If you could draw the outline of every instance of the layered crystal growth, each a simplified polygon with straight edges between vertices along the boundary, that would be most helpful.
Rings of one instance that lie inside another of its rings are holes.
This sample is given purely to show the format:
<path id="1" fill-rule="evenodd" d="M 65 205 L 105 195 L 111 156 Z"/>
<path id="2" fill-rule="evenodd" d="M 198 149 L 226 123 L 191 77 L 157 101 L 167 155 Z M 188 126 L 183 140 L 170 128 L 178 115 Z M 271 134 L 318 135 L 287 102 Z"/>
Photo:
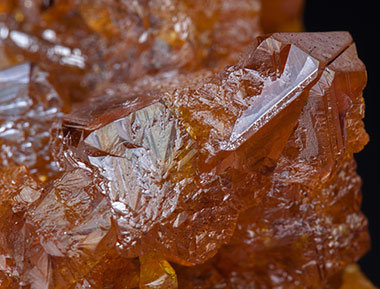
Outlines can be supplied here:
<path id="1" fill-rule="evenodd" d="M 0 167 L 6 167 L 12 165 L 25 165 L 31 172 L 42 180 L 46 180 L 48 176 L 53 175 L 57 170 L 54 159 L 52 157 L 48 146 L 51 136 L 50 131 L 54 126 L 58 119 L 62 116 L 61 111 L 62 101 L 48 80 L 48 74 L 31 63 L 24 63 L 0 71 Z"/>
<path id="2" fill-rule="evenodd" d="M 208 1 L 209 7 L 201 1 L 112 1 L 22 1 L 0 2 L 0 289 L 46 289 L 56 288 L 177 289 L 246 289 L 250 288 L 375 289 L 354 263 L 369 250 L 369 238 L 366 218 L 361 212 L 361 182 L 353 155 L 363 149 L 368 140 L 363 124 L 364 108 L 362 93 L 366 83 L 366 69 L 359 59 L 351 35 L 346 32 L 261 34 L 277 30 L 300 30 L 299 11 L 302 3 L 296 0 Z"/>
<path id="3" fill-rule="evenodd" d="M 86 93 L 108 82 L 122 82 L 135 80 L 147 74 L 153 75 L 159 72 L 173 70 L 189 71 L 202 67 L 216 67 L 234 63 L 255 37 L 263 32 L 292 31 L 299 31 L 301 27 L 302 0 L 236 0 L 232 1 L 213 0 L 209 1 L 193 0 L 152 0 L 146 1 L 122 0 L 2 0 L 0 8 L 0 68 L 7 63 L 15 63 L 25 60 L 36 62 L 46 71 L 52 74 L 53 84 L 66 101 L 83 99 Z"/>

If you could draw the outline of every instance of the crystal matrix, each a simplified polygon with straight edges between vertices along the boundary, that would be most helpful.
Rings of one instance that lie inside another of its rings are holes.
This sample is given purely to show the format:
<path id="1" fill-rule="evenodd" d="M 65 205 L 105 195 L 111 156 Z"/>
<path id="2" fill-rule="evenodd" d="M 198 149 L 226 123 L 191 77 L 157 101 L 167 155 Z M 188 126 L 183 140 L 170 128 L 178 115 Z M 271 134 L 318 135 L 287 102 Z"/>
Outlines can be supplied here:
<path id="1" fill-rule="evenodd" d="M 359 59 L 351 36 L 345 32 L 313 33 L 277 33 L 258 36 L 262 31 L 299 29 L 299 1 L 235 1 L 233 7 L 221 1 L 211 1 L 210 10 L 204 10 L 201 1 L 69 1 L 5 1 L 0 4 L 0 59 L 4 59 L 0 74 L 0 288 L 100 288 L 336 288 L 374 288 L 353 264 L 369 249 L 367 221 L 360 211 L 361 183 L 353 157 L 369 141 L 362 122 L 364 110 L 362 91 L 366 82 L 365 67 Z M 267 13 L 285 3 L 291 3 L 288 13 Z"/>
<path id="2" fill-rule="evenodd" d="M 87 92 L 108 82 L 133 80 L 145 75 L 175 69 L 184 71 L 196 69 L 201 66 L 212 67 L 233 63 L 247 47 L 254 37 L 263 32 L 299 30 L 302 4 L 300 0 L 243 0 L 227 1 L 215 0 L 209 1 L 191 0 L 154 0 L 144 1 L 126 0 L 122 1 L 110 0 L 51 0 L 2 0 L 0 4 L 0 59 L 12 63 L 25 59 L 40 64 L 41 68 L 52 74 L 53 84 L 63 97 L 76 101 L 82 99 Z"/>

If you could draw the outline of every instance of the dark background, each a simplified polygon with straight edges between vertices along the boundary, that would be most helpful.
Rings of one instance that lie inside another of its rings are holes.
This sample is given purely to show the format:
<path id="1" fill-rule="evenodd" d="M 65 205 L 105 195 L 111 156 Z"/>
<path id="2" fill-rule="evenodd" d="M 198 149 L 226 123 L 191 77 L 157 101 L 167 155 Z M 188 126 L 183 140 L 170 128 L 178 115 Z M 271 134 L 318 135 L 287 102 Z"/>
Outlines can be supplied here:
<path id="1" fill-rule="evenodd" d="M 371 139 L 369 143 L 364 150 L 355 156 L 358 163 L 358 170 L 363 180 L 363 210 L 369 221 L 369 226 L 372 242 L 372 249 L 360 262 L 361 268 L 376 286 L 380 286 L 380 202 L 378 202 L 378 194 L 380 183 L 379 143 L 378 141 L 380 132 L 379 127 L 380 112 L 379 101 L 380 93 L 379 89 L 380 85 L 379 72 L 380 67 L 378 59 L 380 56 L 380 15 L 378 7 L 377 0 L 348 1 L 334 0 L 306 0 L 304 19 L 305 27 L 306 31 L 335 31 L 339 30 L 350 31 L 357 46 L 359 57 L 366 64 L 368 75 L 368 83 L 364 93 L 364 97 L 366 104 L 366 114 L 365 123 L 367 131 Z"/>

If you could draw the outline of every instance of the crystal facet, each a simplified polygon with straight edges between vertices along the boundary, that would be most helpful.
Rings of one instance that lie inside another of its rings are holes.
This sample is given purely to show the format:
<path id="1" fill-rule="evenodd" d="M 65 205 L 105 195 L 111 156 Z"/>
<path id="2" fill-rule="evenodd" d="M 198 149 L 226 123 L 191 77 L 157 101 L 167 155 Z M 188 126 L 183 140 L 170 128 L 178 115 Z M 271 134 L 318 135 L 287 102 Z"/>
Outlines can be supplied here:
<path id="1" fill-rule="evenodd" d="M 48 74 L 30 63 L 24 63 L 0 71 L 0 166 L 5 167 L 13 164 L 20 165 L 22 164 L 29 168 L 33 174 L 43 179 L 55 173 L 57 169 L 48 147 L 51 136 L 51 130 L 61 116 L 62 101 L 48 80 Z"/>
<path id="2" fill-rule="evenodd" d="M 82 99 L 85 93 L 109 81 L 116 82 L 136 79 L 147 74 L 154 74 L 160 71 L 175 70 L 179 69 L 184 71 L 193 70 L 203 66 L 212 67 L 235 63 L 251 42 L 253 38 L 263 32 L 286 31 L 300 31 L 300 24 L 302 3 L 298 0 L 287 0 L 285 7 L 282 0 L 250 0 L 235 0 L 231 3 L 219 0 L 206 1 L 192 0 L 157 0 L 143 1 L 127 0 L 123 1 L 107 0 L 59 0 L 53 1 L 31 0 L 2 0 L 0 15 L 0 60 L 4 44 L 5 59 L 11 63 L 26 59 L 40 64 L 42 68 L 52 74 L 55 87 L 68 102 L 67 97 L 74 101 Z M 268 24 L 276 19 L 276 27 L 268 26 Z M 278 16 L 273 15 L 272 10 L 279 11 Z M 238 22 L 235 15 L 239 15 Z"/>
<path id="3" fill-rule="evenodd" d="M 209 1 L 167 0 L 133 1 L 95 0 L 17 1 L 5 0 L 0 3 L 0 287 L 6 289 L 90 288 L 157 289 L 178 288 L 185 289 L 300 288 L 323 289 L 375 288 L 354 264 L 369 248 L 367 221 L 361 210 L 361 185 L 353 155 L 361 150 L 369 140 L 362 121 L 364 115 L 363 89 L 366 83 L 366 72 L 348 32 L 305 33 L 262 33 L 301 29 L 300 19 L 302 0 L 261 0 Z"/>

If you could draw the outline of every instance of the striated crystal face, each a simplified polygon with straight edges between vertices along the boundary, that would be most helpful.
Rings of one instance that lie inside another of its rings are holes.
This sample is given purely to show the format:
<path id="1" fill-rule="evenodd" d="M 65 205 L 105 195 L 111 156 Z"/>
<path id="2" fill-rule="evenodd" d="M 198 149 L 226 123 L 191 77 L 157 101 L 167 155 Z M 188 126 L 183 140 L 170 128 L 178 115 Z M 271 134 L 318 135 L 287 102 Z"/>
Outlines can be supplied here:
<path id="1" fill-rule="evenodd" d="M 360 180 L 356 174 L 352 154 L 368 140 L 362 126 L 361 115 L 357 115 L 351 103 L 360 101 L 366 79 L 364 67 L 357 58 L 351 37 L 346 33 L 320 33 L 316 34 L 278 34 L 258 39 L 255 46 L 239 64 L 193 83 L 186 81 L 175 88 L 168 86 L 144 96 L 117 96 L 118 101 L 107 111 L 101 104 L 90 111 L 89 123 L 82 123 L 77 116 L 85 111 L 80 105 L 71 115 L 65 117 L 66 132 L 63 140 L 72 152 L 72 156 L 63 155 L 64 163 L 78 168 L 87 165 L 101 177 L 101 189 L 111 207 L 117 238 L 117 249 L 130 257 L 160 255 L 165 259 L 186 265 L 203 263 L 216 254 L 211 264 L 224 276 L 224 280 L 234 288 L 242 284 L 272 288 L 303 286 L 317 288 L 345 265 L 362 256 L 368 248 L 367 221 L 360 212 Z M 356 129 L 357 138 L 350 136 L 346 131 L 348 120 Z M 338 90 L 349 85 L 352 89 L 346 94 Z M 342 64 L 347 57 L 352 58 L 350 66 Z"/>
<path id="2" fill-rule="evenodd" d="M 53 84 L 68 104 L 72 101 L 84 100 L 86 94 L 98 86 L 102 86 L 109 81 L 123 82 L 127 80 L 135 80 L 145 75 L 170 70 L 180 70 L 189 71 L 202 67 L 216 67 L 236 62 L 255 36 L 262 32 L 287 31 L 300 31 L 300 24 L 302 3 L 298 0 L 289 0 L 284 7 L 283 1 L 261 0 L 236 0 L 232 3 L 220 0 L 206 1 L 172 0 L 126 1 L 104 0 L 59 0 L 55 1 L 3 0 L 0 9 L 0 55 L 0 59 L 6 59 L 11 64 L 23 59 L 36 62 L 53 76 Z M 271 27 L 266 24 L 276 18 L 276 27 Z M 271 11 L 278 11 L 277 16 Z M 235 15 L 239 15 L 238 22 Z"/>
<path id="3" fill-rule="evenodd" d="M 181 193 L 191 181 L 191 175 L 188 171 L 193 169 L 191 163 L 193 158 L 197 153 L 192 140 L 180 125 L 178 121 L 168 109 L 160 102 L 156 102 L 109 124 L 91 133 L 84 139 L 84 143 L 92 148 L 98 149 L 88 156 L 89 162 L 96 167 L 100 169 L 100 173 L 109 181 L 107 189 L 121 238 L 122 245 L 129 250 L 135 250 L 136 243 L 158 223 L 164 222 L 173 212 L 177 207 Z M 177 219 L 177 226 L 184 221 Z"/>
<path id="4" fill-rule="evenodd" d="M 23 164 L 30 169 L 31 173 L 43 179 L 54 174 L 57 170 L 55 163 L 51 156 L 48 145 L 51 137 L 50 131 L 61 116 L 61 101 L 58 95 L 48 80 L 48 74 L 30 63 L 25 63 L 6 69 L 0 71 L 0 167 L 6 167 L 13 164 L 19 165 Z"/>
<path id="5" fill-rule="evenodd" d="M 170 259 L 187 264 L 200 262 L 215 252 L 218 246 L 232 234 L 232 228 L 237 216 L 237 212 L 225 197 L 217 194 L 222 181 L 214 177 L 198 176 L 197 169 L 199 152 L 195 142 L 189 135 L 181 123 L 163 103 L 157 99 L 141 108 L 90 133 L 78 144 L 77 148 L 84 146 L 88 154 L 75 154 L 78 158 L 99 170 L 99 174 L 104 177 L 102 188 L 111 205 L 119 242 L 119 249 L 133 257 L 160 252 Z M 192 237 L 179 241 L 175 236 L 186 234 Z M 218 221 L 230 227 L 218 227 Z M 219 203 L 226 202 L 226 207 Z M 206 194 L 210 194 L 209 201 Z"/>
<path id="6" fill-rule="evenodd" d="M 362 93 L 366 83 L 366 69 L 359 59 L 351 36 L 346 32 L 310 33 L 276 33 L 257 36 L 264 32 L 300 30 L 301 0 L 262 0 L 208 1 L 168 0 L 131 1 L 97 0 L 16 1 L 4 0 L 0 7 L 0 288 L 9 289 L 169 288 L 194 289 L 302 288 L 323 289 L 374 288 L 354 264 L 369 248 L 367 221 L 361 212 L 361 185 L 353 155 L 361 150 L 368 141 L 362 120 L 365 114 Z"/>

